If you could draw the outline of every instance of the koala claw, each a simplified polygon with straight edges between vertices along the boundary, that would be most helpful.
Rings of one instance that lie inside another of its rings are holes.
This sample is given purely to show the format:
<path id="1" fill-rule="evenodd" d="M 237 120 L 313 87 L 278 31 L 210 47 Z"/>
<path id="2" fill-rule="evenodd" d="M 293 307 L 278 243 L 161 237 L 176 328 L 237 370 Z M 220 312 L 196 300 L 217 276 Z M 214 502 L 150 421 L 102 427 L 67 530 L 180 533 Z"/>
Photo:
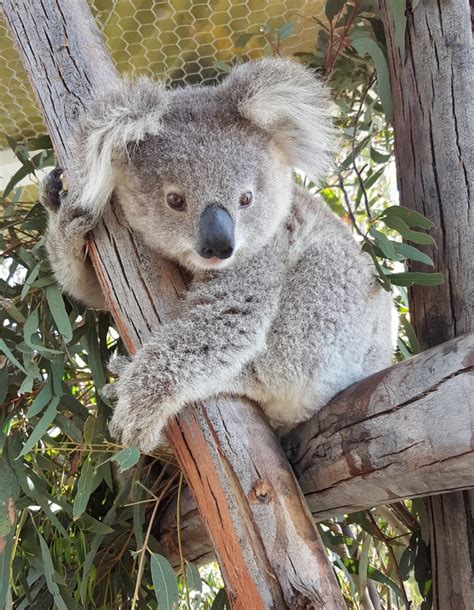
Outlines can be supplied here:
<path id="1" fill-rule="evenodd" d="M 50 213 L 50 215 L 57 218 L 57 226 L 60 232 L 66 237 L 74 238 L 78 236 L 83 236 L 93 228 L 97 221 L 97 214 L 85 209 L 79 205 L 76 195 L 70 191 L 63 190 L 62 175 L 64 170 L 61 168 L 54 168 L 44 179 L 41 184 L 41 191 L 40 198 L 41 202 Z"/>
<path id="2" fill-rule="evenodd" d="M 48 209 L 56 213 L 60 209 L 64 193 L 62 193 L 63 185 L 61 177 L 64 171 L 63 168 L 57 167 L 47 174 L 41 184 L 41 196 L 40 194 L 41 203 Z"/>

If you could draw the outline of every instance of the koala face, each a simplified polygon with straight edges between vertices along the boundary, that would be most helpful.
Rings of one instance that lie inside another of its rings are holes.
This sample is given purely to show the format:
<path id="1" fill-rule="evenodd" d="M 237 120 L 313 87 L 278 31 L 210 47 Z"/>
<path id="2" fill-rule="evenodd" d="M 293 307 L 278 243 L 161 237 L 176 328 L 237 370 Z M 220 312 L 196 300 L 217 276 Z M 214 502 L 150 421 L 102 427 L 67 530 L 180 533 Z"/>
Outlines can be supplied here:
<path id="1" fill-rule="evenodd" d="M 243 120 L 231 122 L 223 117 L 216 116 L 204 120 L 202 114 L 197 121 L 182 121 L 172 115 L 168 121 L 165 116 L 162 134 L 147 137 L 144 141 L 132 147 L 126 159 L 114 164 L 116 192 L 131 227 L 142 234 L 147 244 L 193 271 L 209 269 L 223 269 L 241 258 L 254 255 L 269 241 L 288 212 L 291 202 L 292 177 L 288 163 L 267 135 Z M 212 118 L 219 127 L 212 126 Z"/>
<path id="2" fill-rule="evenodd" d="M 324 172 L 333 147 L 332 128 L 328 101 L 324 88 L 309 70 L 289 60 L 276 58 L 238 65 L 223 83 L 214 87 L 187 87 L 168 91 L 160 84 L 144 78 L 134 82 L 124 82 L 118 90 L 95 102 L 81 122 L 76 138 L 76 151 L 81 186 L 81 206 L 91 214 L 99 216 L 114 190 L 132 228 L 141 233 L 147 244 L 192 270 L 223 269 L 247 257 L 255 255 L 275 234 L 290 208 L 292 196 L 291 169 L 295 167 L 317 180 Z"/>

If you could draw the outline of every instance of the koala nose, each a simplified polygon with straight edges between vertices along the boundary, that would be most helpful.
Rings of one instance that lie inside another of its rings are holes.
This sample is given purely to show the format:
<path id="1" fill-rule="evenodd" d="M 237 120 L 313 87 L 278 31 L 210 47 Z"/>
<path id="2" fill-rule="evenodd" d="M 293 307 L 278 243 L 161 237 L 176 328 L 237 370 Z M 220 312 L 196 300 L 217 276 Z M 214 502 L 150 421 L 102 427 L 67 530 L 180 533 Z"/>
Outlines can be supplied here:
<path id="1" fill-rule="evenodd" d="M 222 259 L 228 259 L 233 253 L 235 244 L 234 235 L 234 223 L 232 218 L 228 212 L 223 208 L 215 206 L 209 206 L 204 211 L 201 216 L 199 223 L 197 252 L 204 258 L 209 259 L 215 257 Z"/>

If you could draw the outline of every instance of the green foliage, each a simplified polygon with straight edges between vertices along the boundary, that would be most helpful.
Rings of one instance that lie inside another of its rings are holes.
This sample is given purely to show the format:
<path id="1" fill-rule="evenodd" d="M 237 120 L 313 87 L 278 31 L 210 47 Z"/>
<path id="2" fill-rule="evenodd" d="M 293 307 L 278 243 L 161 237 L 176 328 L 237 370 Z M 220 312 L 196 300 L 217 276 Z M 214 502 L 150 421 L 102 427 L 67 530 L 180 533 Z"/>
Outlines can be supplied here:
<path id="1" fill-rule="evenodd" d="M 230 607 L 215 566 L 200 571 L 183 559 L 177 576 L 163 554 L 154 533 L 161 511 L 180 488 L 179 474 L 168 455 L 141 456 L 137 450 L 120 447 L 111 440 L 106 427 L 110 409 L 98 393 L 109 378 L 106 364 L 113 352 L 124 351 L 110 316 L 85 310 L 59 292 L 44 253 L 45 213 L 37 202 L 37 190 L 17 187 L 20 179 L 54 163 L 50 141 L 46 136 L 21 143 L 9 141 L 22 165 L 4 189 L 0 233 L 1 244 L 0 357 L 0 609 L 13 600 L 18 610 L 32 607 L 83 608 L 223 609 Z M 353 230 L 363 249 L 373 258 L 375 275 L 387 290 L 392 290 L 401 317 L 397 359 L 406 358 L 420 349 L 409 321 L 406 287 L 413 284 L 434 285 L 442 281 L 440 274 L 430 272 L 433 262 L 422 248 L 433 243 L 431 221 L 393 202 L 393 135 L 390 123 L 391 112 L 383 35 L 373 2 L 328 0 L 315 47 L 298 57 L 328 80 L 338 112 L 337 123 L 343 139 L 334 172 L 322 189 L 299 174 L 295 179 L 322 198 Z M 431 596 L 427 518 L 421 501 L 412 501 L 323 521 L 319 528 L 349 608 L 365 607 L 369 590 L 385 608 L 425 608 L 430 608 Z M 242 34 L 235 41 L 237 52 L 242 52 L 253 37 L 260 36 L 266 40 L 269 53 L 283 53 L 285 40 L 294 33 L 294 21 Z M 425 273 L 411 271 L 411 260 L 428 266 Z M 219 64 L 219 70 L 229 71 L 228 64 Z"/>

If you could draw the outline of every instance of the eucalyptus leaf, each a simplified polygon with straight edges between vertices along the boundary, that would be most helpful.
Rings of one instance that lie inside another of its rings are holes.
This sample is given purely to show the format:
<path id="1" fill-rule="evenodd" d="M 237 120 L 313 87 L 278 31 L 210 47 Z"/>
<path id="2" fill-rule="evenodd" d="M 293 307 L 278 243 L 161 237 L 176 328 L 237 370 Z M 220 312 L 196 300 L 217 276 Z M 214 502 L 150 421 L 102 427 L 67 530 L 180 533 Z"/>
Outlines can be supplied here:
<path id="1" fill-rule="evenodd" d="M 387 61 L 383 52 L 379 45 L 374 39 L 367 37 L 360 37 L 354 38 L 350 33 L 351 44 L 360 56 L 363 57 L 369 54 L 374 63 L 377 76 L 378 89 L 379 95 L 383 105 L 386 117 L 389 122 L 393 122 L 393 109 L 391 93 L 389 71 Z"/>
<path id="2" fill-rule="evenodd" d="M 128 447 L 123 449 L 112 457 L 111 460 L 116 462 L 119 466 L 120 472 L 123 472 L 134 466 L 140 458 L 140 452 L 138 448 L 134 447 Z"/>
<path id="3" fill-rule="evenodd" d="M 52 397 L 52 385 L 50 379 L 48 381 L 37 395 L 27 412 L 27 418 L 30 419 L 38 415 L 49 402 Z"/>
<path id="4" fill-rule="evenodd" d="M 212 602 L 211 610 L 232 610 L 228 599 L 227 594 L 224 588 L 221 588 L 214 599 L 213 604 Z"/>
<path id="5" fill-rule="evenodd" d="M 403 62 L 405 55 L 405 44 L 406 22 L 406 0 L 390 0 L 387 4 L 390 15 L 394 24 L 395 44 L 400 50 L 401 57 Z"/>
<path id="6" fill-rule="evenodd" d="M 383 253 L 385 257 L 391 260 L 396 260 L 397 256 L 393 242 L 391 242 L 385 234 L 375 229 L 371 229 L 369 233 L 374 238 L 377 245 Z"/>
<path id="7" fill-rule="evenodd" d="M 399 232 L 405 239 L 421 245 L 430 245 L 434 244 L 434 240 L 432 236 L 421 232 L 412 230 L 400 216 L 390 215 L 389 216 L 381 218 L 382 222 L 387 226 Z"/>
<path id="8" fill-rule="evenodd" d="M 420 346 L 413 327 L 405 315 L 400 315 L 400 321 L 408 339 L 410 348 L 412 354 L 417 354 L 420 350 Z"/>
<path id="9" fill-rule="evenodd" d="M 287 22 L 280 26 L 277 31 L 278 38 L 281 42 L 282 41 L 288 38 L 292 35 L 294 34 L 295 28 L 295 23 L 293 22 Z"/>
<path id="10" fill-rule="evenodd" d="M 424 286 L 436 286 L 444 283 L 443 273 L 404 272 L 403 273 L 391 273 L 387 275 L 388 278 L 394 285 L 405 286 L 419 285 Z"/>
<path id="11" fill-rule="evenodd" d="M 170 563 L 164 556 L 157 554 L 151 554 L 151 571 L 153 584 L 154 586 L 156 599 L 158 603 L 158 610 L 177 610 L 179 598 L 178 585 L 174 571 Z"/>
<path id="12" fill-rule="evenodd" d="M 248 32 L 240 35 L 235 41 L 234 45 L 236 49 L 241 49 L 245 47 L 252 38 L 257 34 L 249 32 Z"/>
<path id="13" fill-rule="evenodd" d="M 3 339 L 0 339 L 0 349 L 10 361 L 13 364 L 26 375 L 27 373 L 26 369 L 21 364 L 16 358 L 8 347 Z"/>
<path id="14" fill-rule="evenodd" d="M 415 261 L 423 263 L 432 266 L 434 265 L 432 258 L 415 247 L 408 244 L 397 242 L 392 242 L 396 253 L 406 259 Z"/>
<path id="15" fill-rule="evenodd" d="M 359 577 L 358 582 L 358 587 L 359 597 L 361 597 L 366 588 L 367 584 L 367 580 L 369 561 L 369 555 L 372 539 L 368 533 L 364 533 L 362 539 L 362 546 L 360 550 L 359 556 L 358 573 Z"/>
<path id="16" fill-rule="evenodd" d="M 346 0 L 327 0 L 325 4 L 325 14 L 328 20 L 331 21 L 337 16 L 344 7 Z"/>
<path id="17" fill-rule="evenodd" d="M 25 178 L 31 173 L 31 169 L 25 166 L 21 166 L 15 173 L 11 178 L 5 187 L 0 197 L 4 202 L 16 186 Z"/>
<path id="18" fill-rule="evenodd" d="M 55 605 L 57 606 L 58 610 L 69 610 L 61 595 L 56 581 L 55 574 L 56 574 L 50 552 L 46 542 L 39 532 L 37 534 L 40 542 L 41 552 L 45 579 L 48 589 L 53 596 Z"/>
<path id="19" fill-rule="evenodd" d="M 372 580 L 389 586 L 399 598 L 404 599 L 403 593 L 398 585 L 390 578 L 372 566 L 368 565 L 367 572 L 368 577 Z M 341 560 L 351 574 L 359 574 L 359 562 L 357 559 L 349 558 L 342 558 Z"/>
<path id="20" fill-rule="evenodd" d="M 73 509 L 73 517 L 76 521 L 83 513 L 86 510 L 88 502 L 94 486 L 95 466 L 89 453 L 83 463 L 77 485 L 77 492 L 74 500 Z"/>
<path id="21" fill-rule="evenodd" d="M 196 566 L 192 563 L 186 562 L 185 570 L 186 576 L 186 584 L 188 591 L 193 592 L 202 593 L 202 583 L 200 575 L 198 570 Z"/>
<path id="22" fill-rule="evenodd" d="M 400 205 L 394 205 L 396 206 L 391 206 L 384 210 L 383 217 L 387 217 L 394 216 L 402 218 L 407 225 L 425 229 L 431 229 L 434 225 L 432 221 L 421 214 L 415 211 Z"/>
<path id="23" fill-rule="evenodd" d="M 69 343 L 71 341 L 73 333 L 71 324 L 68 316 L 66 310 L 62 296 L 57 285 L 57 284 L 47 286 L 46 291 L 46 296 L 48 304 L 50 310 L 58 330 L 64 339 L 65 343 Z"/>
<path id="24" fill-rule="evenodd" d="M 48 407 L 30 435 L 25 444 L 18 457 L 24 456 L 32 450 L 40 439 L 44 436 L 52 423 L 57 413 L 57 408 L 59 404 L 59 397 L 54 397 L 51 401 Z"/>

